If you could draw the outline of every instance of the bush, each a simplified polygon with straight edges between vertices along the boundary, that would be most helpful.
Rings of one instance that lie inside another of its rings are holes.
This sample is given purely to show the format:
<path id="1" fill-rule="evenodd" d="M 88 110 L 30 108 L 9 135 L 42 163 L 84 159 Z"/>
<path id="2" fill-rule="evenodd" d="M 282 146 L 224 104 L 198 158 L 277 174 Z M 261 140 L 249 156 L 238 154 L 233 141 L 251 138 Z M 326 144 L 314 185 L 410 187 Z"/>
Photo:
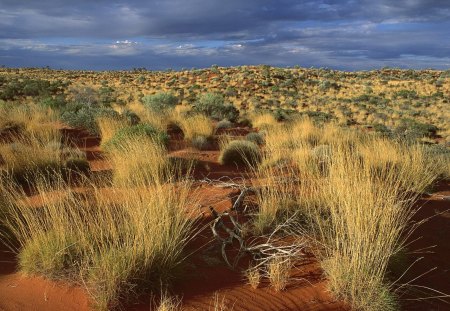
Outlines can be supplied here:
<path id="1" fill-rule="evenodd" d="M 144 106 L 151 110 L 158 112 L 162 112 L 175 107 L 179 101 L 177 97 L 172 94 L 168 93 L 156 93 L 158 94 L 144 96 L 142 99 Z"/>
<path id="2" fill-rule="evenodd" d="M 258 145 L 262 145 L 265 143 L 265 139 L 263 134 L 261 133 L 254 132 L 247 134 L 245 137 L 246 140 L 254 143 Z"/>
<path id="3" fill-rule="evenodd" d="M 108 149 L 120 147 L 123 142 L 128 140 L 132 138 L 147 137 L 150 139 L 153 139 L 158 143 L 165 145 L 168 143 L 168 135 L 164 132 L 158 130 L 152 126 L 148 124 L 137 124 L 139 125 L 134 125 L 122 128 L 118 130 L 110 140 L 105 143 L 105 149 Z"/>
<path id="4" fill-rule="evenodd" d="M 238 109 L 231 104 L 225 103 L 223 96 L 219 94 L 211 93 L 206 93 L 199 97 L 195 105 L 194 111 L 204 114 L 216 120 L 221 120 L 226 119 L 232 122 L 235 122 L 239 115 Z"/>
<path id="5" fill-rule="evenodd" d="M 260 150 L 258 146 L 254 143 L 249 141 L 241 140 L 235 140 L 227 144 L 221 152 L 219 159 L 220 163 L 225 165 L 230 164 L 244 165 L 248 164 L 253 165 L 257 164 L 261 162 L 262 155 Z"/>
<path id="6" fill-rule="evenodd" d="M 72 127 L 81 128 L 85 129 L 94 135 L 99 135 L 99 129 L 96 120 L 99 117 L 108 117 L 115 118 L 119 117 L 119 114 L 111 108 L 95 108 L 79 103 L 71 103 L 62 111 L 61 116 L 61 121 Z"/>
<path id="7" fill-rule="evenodd" d="M 232 127 L 233 126 L 232 122 L 229 121 L 225 119 L 221 121 L 219 121 L 216 125 L 216 129 L 227 129 Z"/>
<path id="8" fill-rule="evenodd" d="M 64 107 L 67 104 L 65 100 L 64 96 L 58 96 L 54 98 L 50 96 L 51 97 L 46 97 L 42 99 L 39 103 L 41 105 L 47 108 L 50 108 L 54 110 L 60 109 Z"/>
<path id="9" fill-rule="evenodd" d="M 435 125 L 422 123 L 416 121 L 411 119 L 402 119 L 400 125 L 396 129 L 397 134 L 401 135 L 408 139 L 416 139 L 425 137 L 429 137 L 431 138 L 435 136 L 438 129 Z"/>

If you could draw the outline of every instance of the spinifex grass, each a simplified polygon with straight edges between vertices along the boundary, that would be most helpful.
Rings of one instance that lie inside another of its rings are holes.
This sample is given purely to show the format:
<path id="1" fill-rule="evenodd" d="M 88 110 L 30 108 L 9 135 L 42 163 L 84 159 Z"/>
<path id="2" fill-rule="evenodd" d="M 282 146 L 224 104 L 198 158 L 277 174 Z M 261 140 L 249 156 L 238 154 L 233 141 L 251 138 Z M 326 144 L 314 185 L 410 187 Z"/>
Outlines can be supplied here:
<path id="1" fill-rule="evenodd" d="M 45 179 L 38 180 L 36 186 L 40 203 L 38 207 L 30 207 L 30 200 L 22 193 L 3 186 L 9 195 L 7 207 L 8 217 L 1 221 L 18 242 L 17 248 L 20 270 L 26 274 L 43 276 L 56 279 L 63 279 L 85 285 L 96 307 L 103 310 L 119 305 L 120 301 L 145 288 L 156 288 L 170 280 L 176 268 L 185 258 L 185 245 L 195 233 L 195 221 L 188 208 L 195 205 L 196 200 L 190 193 L 191 183 L 187 180 L 180 178 L 175 182 L 166 177 L 163 182 L 160 177 L 162 173 L 156 170 L 146 170 L 137 176 L 130 174 L 122 177 L 120 184 L 127 188 L 100 188 L 87 182 L 86 196 L 73 192 L 61 179 L 56 187 L 53 181 L 51 188 Z"/>

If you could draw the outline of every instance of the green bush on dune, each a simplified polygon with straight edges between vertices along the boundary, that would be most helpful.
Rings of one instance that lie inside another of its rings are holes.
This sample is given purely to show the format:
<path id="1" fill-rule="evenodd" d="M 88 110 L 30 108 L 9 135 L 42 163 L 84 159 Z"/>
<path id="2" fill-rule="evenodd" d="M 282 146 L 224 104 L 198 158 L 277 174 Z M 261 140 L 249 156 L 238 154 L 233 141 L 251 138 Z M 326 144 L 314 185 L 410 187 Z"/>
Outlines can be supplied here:
<path id="1" fill-rule="evenodd" d="M 142 99 L 142 102 L 145 107 L 153 111 L 158 112 L 163 112 L 167 110 L 175 107 L 178 103 L 178 98 L 174 95 L 170 93 L 156 93 L 158 94 L 144 96 Z"/>
<path id="2" fill-rule="evenodd" d="M 196 102 L 193 111 L 204 114 L 216 120 L 221 120 L 225 119 L 230 121 L 235 122 L 239 115 L 239 110 L 231 104 L 225 102 L 224 98 L 222 95 L 215 93 L 207 93 L 200 96 Z"/>

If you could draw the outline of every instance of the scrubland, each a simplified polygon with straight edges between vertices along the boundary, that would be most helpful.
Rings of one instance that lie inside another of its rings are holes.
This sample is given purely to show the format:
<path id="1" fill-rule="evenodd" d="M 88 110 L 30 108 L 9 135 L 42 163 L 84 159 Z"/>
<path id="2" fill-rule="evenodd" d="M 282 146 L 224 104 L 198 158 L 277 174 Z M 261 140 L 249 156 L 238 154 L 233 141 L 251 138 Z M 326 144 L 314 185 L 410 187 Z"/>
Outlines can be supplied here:
<path id="1" fill-rule="evenodd" d="M 426 271 L 410 276 L 417 258 L 410 252 L 416 231 L 427 219 L 417 219 L 424 198 L 432 196 L 437 184 L 449 185 L 450 175 L 450 75 L 448 71 L 386 69 L 364 72 L 340 72 L 326 69 L 272 68 L 267 66 L 224 68 L 214 66 L 210 69 L 157 72 L 143 70 L 108 72 L 69 71 L 36 69 L 0 69 L 0 241 L 13 252 L 18 272 L 28 278 L 39 277 L 84 288 L 92 309 L 105 310 L 126 308 L 136 302 L 150 301 L 150 309 L 179 310 L 190 303 L 178 289 L 181 283 L 191 283 L 188 271 L 207 274 L 211 279 L 221 268 L 238 277 L 240 285 L 287 303 L 315 298 L 300 296 L 283 300 L 285 293 L 316 285 L 308 276 L 296 277 L 296 272 L 305 270 L 305 261 L 314 263 L 326 289 L 324 299 L 342 309 L 371 310 L 401 310 L 410 308 L 405 299 L 436 299 L 446 307 L 450 298 L 437 283 L 435 287 L 415 283 Z M 237 301 L 230 303 L 212 290 L 214 297 L 195 307 L 204 310 L 252 309 L 252 305 Z M 328 310 L 324 302 L 314 310 Z M 213 250 L 217 258 L 205 254 Z M 229 197 L 224 189 L 233 189 Z"/>

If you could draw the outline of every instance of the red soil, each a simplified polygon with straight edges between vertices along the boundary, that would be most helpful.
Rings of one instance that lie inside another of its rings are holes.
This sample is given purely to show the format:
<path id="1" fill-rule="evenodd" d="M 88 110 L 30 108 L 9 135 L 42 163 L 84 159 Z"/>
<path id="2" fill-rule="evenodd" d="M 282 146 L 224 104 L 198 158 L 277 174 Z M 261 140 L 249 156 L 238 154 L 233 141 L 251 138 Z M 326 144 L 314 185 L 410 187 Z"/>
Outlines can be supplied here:
<path id="1" fill-rule="evenodd" d="M 350 309 L 343 303 L 334 300 L 326 290 L 327 284 L 317 261 L 311 254 L 305 254 L 292 273 L 293 280 L 286 290 L 278 293 L 272 290 L 266 280 L 256 289 L 252 289 L 245 281 L 241 273 L 230 270 L 225 266 L 216 243 L 212 242 L 206 245 L 202 241 L 211 241 L 210 229 L 207 228 L 191 248 L 198 251 L 194 254 L 184 268 L 181 276 L 171 289 L 172 293 L 182 298 L 183 310 L 214 310 L 214 296 L 218 295 L 218 300 L 225 305 L 225 310 L 346 310 Z M 43 310 L 89 310 L 89 299 L 87 294 L 83 288 L 35 277 L 31 278 L 22 276 L 16 272 L 16 258 L 0 244 L 0 311 Z M 414 236 L 424 236 L 421 240 L 411 245 L 410 249 L 416 249 L 436 244 L 435 254 L 424 254 L 425 259 L 414 266 L 411 276 L 415 276 L 437 265 L 437 270 L 420 279 L 417 283 L 450 293 L 450 247 L 446 240 L 450 231 L 450 213 L 443 210 L 450 208 L 449 201 L 443 201 L 439 195 L 450 195 L 450 183 L 439 185 L 438 192 L 431 197 L 420 202 L 424 206 L 416 216 L 418 220 L 435 215 L 432 219 L 417 230 Z M 198 178 L 208 177 L 212 179 L 225 178 L 242 178 L 244 172 L 239 168 L 220 165 L 217 161 L 218 151 L 194 151 L 189 149 L 177 150 L 184 146 L 180 142 L 170 156 L 196 158 L 200 164 L 193 174 Z M 194 192 L 201 198 L 199 213 L 203 212 L 203 222 L 211 219 L 207 206 L 212 206 L 221 213 L 231 207 L 231 197 L 238 195 L 234 188 L 218 187 L 202 182 Z M 86 133 L 66 128 L 65 133 L 73 139 L 74 144 L 91 153 L 88 157 L 93 171 L 103 172 L 111 169 L 110 165 L 102 158 L 98 146 L 99 140 L 86 138 Z M 436 310 L 450 310 L 450 305 L 434 300 L 405 304 L 403 310 L 428 310 L 432 307 Z M 151 298 L 144 296 L 140 302 L 126 306 L 125 310 L 132 311 L 151 310 L 150 303 Z"/>
<path id="2" fill-rule="evenodd" d="M 424 287 L 415 289 L 414 297 L 409 296 L 404 299 L 414 299 L 410 301 L 405 300 L 404 306 L 404 310 L 450 310 L 450 297 L 437 299 L 429 299 L 417 300 L 417 298 L 425 298 L 429 297 L 442 296 L 442 294 L 425 288 L 431 289 L 450 295 L 450 245 L 449 241 L 450 235 L 450 181 L 438 183 L 435 187 L 434 192 L 430 197 L 421 199 L 418 203 L 421 208 L 415 216 L 416 221 L 427 219 L 414 233 L 410 239 L 413 243 L 408 248 L 409 251 L 415 253 L 409 261 L 412 261 L 419 257 L 423 257 L 423 259 L 416 263 L 409 272 L 401 281 L 405 283 L 425 273 L 425 275 L 412 283 Z M 431 269 L 435 269 L 427 273 Z"/>

